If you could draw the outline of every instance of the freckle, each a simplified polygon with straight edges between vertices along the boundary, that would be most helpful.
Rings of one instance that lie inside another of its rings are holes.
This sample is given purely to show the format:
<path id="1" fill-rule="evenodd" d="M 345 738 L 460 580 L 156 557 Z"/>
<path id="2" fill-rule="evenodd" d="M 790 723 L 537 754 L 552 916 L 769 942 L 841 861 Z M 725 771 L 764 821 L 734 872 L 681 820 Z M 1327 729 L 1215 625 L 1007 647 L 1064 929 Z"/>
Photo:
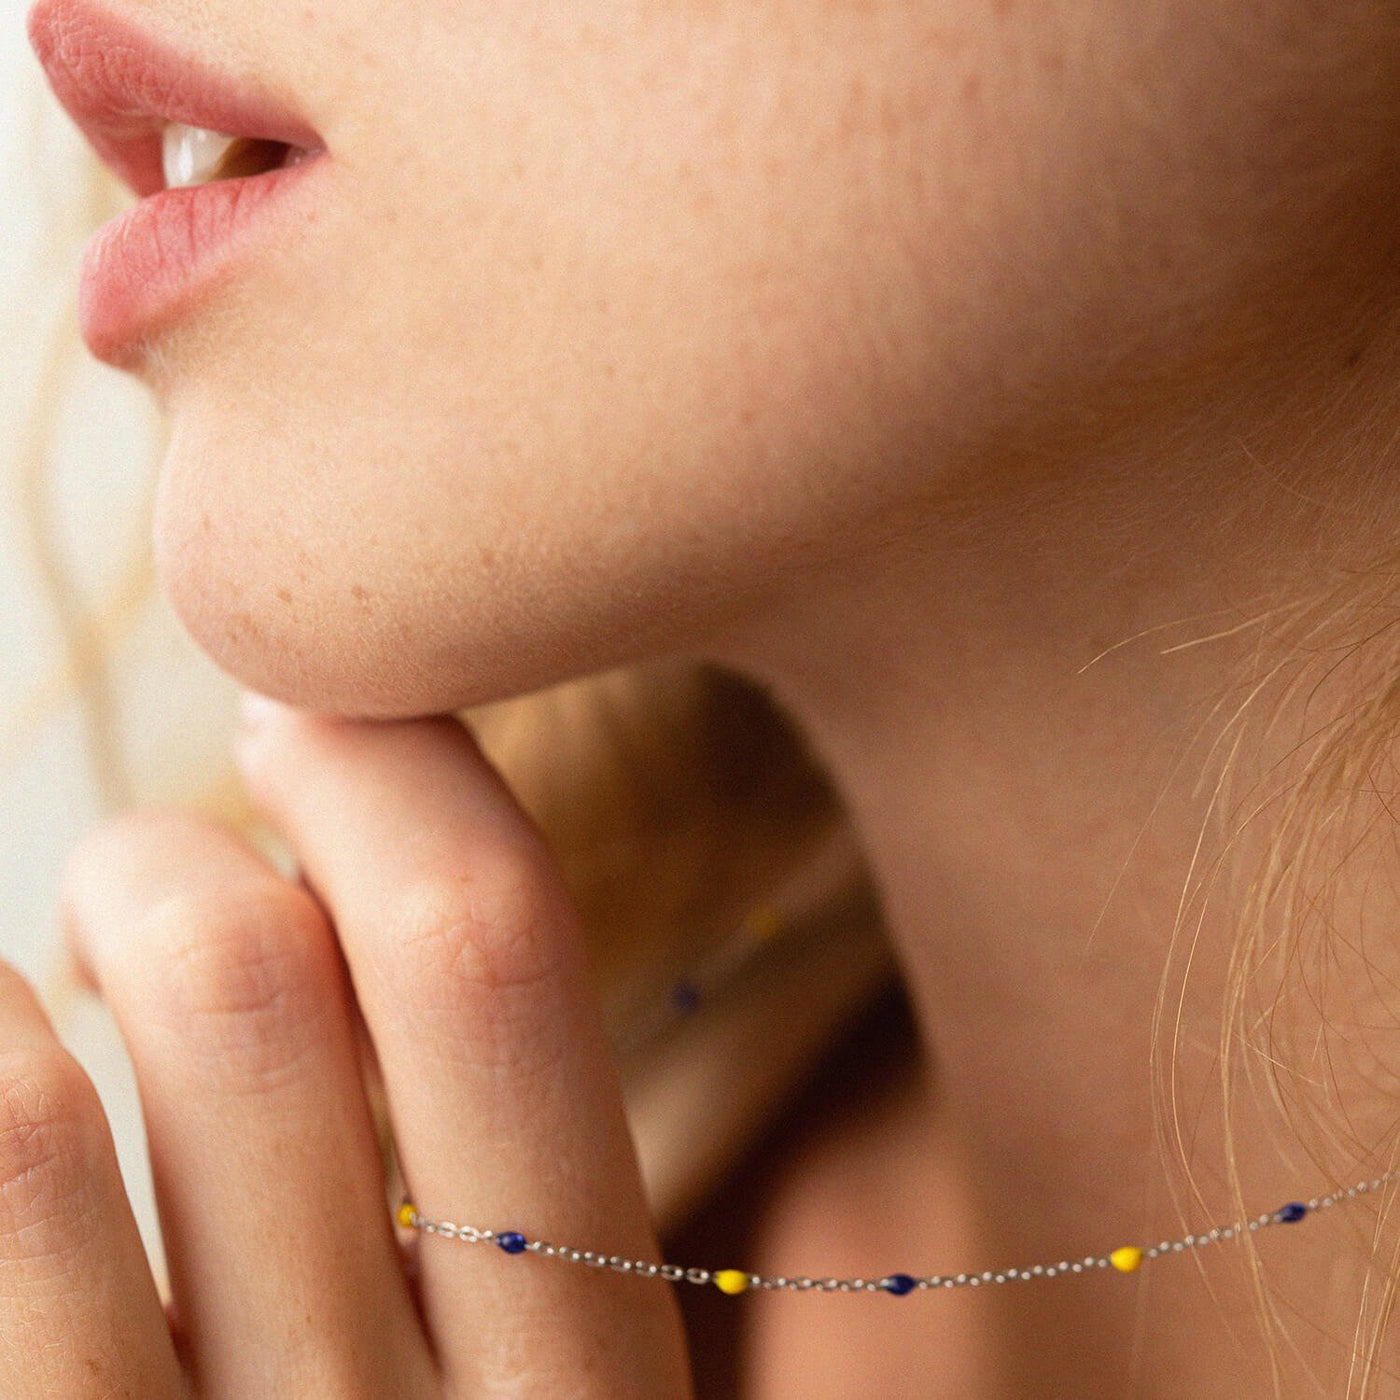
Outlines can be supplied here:
<path id="1" fill-rule="evenodd" d="M 981 88 L 981 79 L 979 74 L 969 74 L 964 78 L 962 86 L 962 99 L 969 104 L 979 101 Z"/>
<path id="2" fill-rule="evenodd" d="M 246 636 L 255 642 L 261 639 L 263 635 L 262 630 L 254 616 L 246 612 L 231 618 L 225 634 L 232 643 Z"/>
<path id="3" fill-rule="evenodd" d="M 365 603 L 368 599 L 369 595 L 366 589 L 362 586 L 357 584 L 352 586 L 351 590 L 352 596 L 355 600 L 361 603 Z"/>
<path id="4" fill-rule="evenodd" d="M 292 596 L 290 590 L 283 588 L 276 589 L 276 595 L 283 603 L 290 604 L 292 601 Z"/>

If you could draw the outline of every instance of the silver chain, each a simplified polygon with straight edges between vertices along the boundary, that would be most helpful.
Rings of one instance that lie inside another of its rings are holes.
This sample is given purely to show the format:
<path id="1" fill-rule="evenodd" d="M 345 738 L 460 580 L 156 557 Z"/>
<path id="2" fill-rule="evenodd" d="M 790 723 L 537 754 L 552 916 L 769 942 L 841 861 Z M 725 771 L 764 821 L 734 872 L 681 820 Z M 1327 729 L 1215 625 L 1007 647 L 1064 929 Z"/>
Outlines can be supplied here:
<path id="1" fill-rule="evenodd" d="M 1109 1268 L 1132 1272 L 1139 1264 L 1116 1262 L 1112 1254 L 1019 1269 L 924 1276 L 890 1274 L 878 1279 L 769 1276 L 740 1271 L 693 1268 L 598 1253 L 525 1237 L 518 1231 L 497 1231 L 427 1219 L 409 1200 L 404 1200 L 396 1216 L 401 1227 L 468 1243 L 496 1243 L 508 1253 L 530 1253 L 593 1267 L 678 1283 L 717 1284 L 728 1294 L 762 1289 L 807 1292 L 888 1292 L 901 1295 L 918 1290 L 981 1286 Z M 1289 1204 L 1251 1219 L 1147 1247 L 1127 1247 L 1128 1257 L 1143 1261 L 1229 1239 L 1279 1223 L 1294 1223 L 1313 1213 L 1376 1190 L 1400 1176 L 1400 1168 L 1337 1192 Z"/>

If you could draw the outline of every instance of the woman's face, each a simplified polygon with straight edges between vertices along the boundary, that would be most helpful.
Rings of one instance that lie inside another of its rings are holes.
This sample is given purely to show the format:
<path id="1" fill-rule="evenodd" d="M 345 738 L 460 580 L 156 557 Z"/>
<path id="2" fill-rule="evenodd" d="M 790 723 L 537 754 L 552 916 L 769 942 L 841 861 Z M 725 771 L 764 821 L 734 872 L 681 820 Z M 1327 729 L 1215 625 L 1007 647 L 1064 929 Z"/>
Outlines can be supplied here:
<path id="1" fill-rule="evenodd" d="M 330 152 L 313 218 L 277 240 L 130 363 L 167 407 L 172 433 L 159 493 L 156 546 L 163 582 L 186 625 L 217 662 L 254 688 L 314 708 L 382 715 L 450 709 L 663 651 L 720 651 L 778 599 L 817 592 L 878 542 L 915 532 L 936 545 L 942 491 L 1036 464 L 1092 458 L 1098 436 L 1197 400 L 1217 381 L 1265 374 L 1309 306 L 1325 321 L 1392 226 L 1398 25 L 1387 0 L 1221 4 L 1219 0 L 769 0 L 548 0 L 528 5 L 428 0 L 113 0 L 111 8 L 230 75 L 253 79 L 304 116 Z"/>

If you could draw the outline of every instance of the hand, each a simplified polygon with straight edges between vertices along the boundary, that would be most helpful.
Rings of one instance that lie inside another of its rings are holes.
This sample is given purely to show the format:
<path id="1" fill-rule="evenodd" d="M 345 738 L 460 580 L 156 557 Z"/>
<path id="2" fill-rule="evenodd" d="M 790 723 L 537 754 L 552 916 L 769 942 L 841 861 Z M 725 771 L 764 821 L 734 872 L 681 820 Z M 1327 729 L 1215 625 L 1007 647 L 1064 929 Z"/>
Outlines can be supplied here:
<path id="1" fill-rule="evenodd" d="M 28 985 L 0 963 L 0 1372 L 5 1400 L 108 1400 L 498 1397 L 678 1400 L 691 1394 L 679 1311 L 669 1283 L 396 1229 L 365 1091 L 356 1039 L 367 1032 L 382 1076 L 406 1187 L 423 1215 L 636 1258 L 660 1259 L 618 1088 L 589 983 L 576 915 L 542 840 L 463 726 L 451 718 L 404 722 L 337 721 L 268 704 L 239 740 L 248 791 L 299 859 L 302 884 L 289 882 L 259 853 L 220 825 L 176 810 L 142 809 L 101 823 L 72 854 L 60 894 L 66 935 L 82 970 L 110 1006 L 132 1058 L 142 1103 L 173 1297 L 163 1306 L 123 1188 L 107 1122 L 90 1081 L 56 1039 Z"/>

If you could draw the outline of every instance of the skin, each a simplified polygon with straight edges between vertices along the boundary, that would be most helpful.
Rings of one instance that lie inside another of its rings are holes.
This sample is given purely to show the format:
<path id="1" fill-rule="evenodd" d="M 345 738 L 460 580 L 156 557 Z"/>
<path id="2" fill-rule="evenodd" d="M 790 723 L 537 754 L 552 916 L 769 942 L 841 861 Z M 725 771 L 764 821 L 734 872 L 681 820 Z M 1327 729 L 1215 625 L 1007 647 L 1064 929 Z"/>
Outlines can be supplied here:
<path id="1" fill-rule="evenodd" d="M 853 810 L 882 891 L 926 1054 L 790 1126 L 751 1181 L 742 1229 L 717 1212 L 698 1229 L 758 1271 L 869 1274 L 872 1260 L 958 1268 L 1052 1262 L 1235 1218 L 1221 1162 L 1232 1152 L 1254 1212 L 1325 1187 L 1262 1094 L 1235 1102 L 1229 1142 L 1212 1089 L 1233 906 L 1266 851 L 1267 822 L 1235 828 L 1386 669 L 1385 640 L 1335 661 L 1255 622 L 1386 546 L 1400 371 L 1395 305 L 1400 30 L 1387 4 L 1264 0 L 1247 11 L 1194 0 L 835 4 L 497 7 L 356 0 L 303 4 L 297 45 L 273 0 L 129 3 L 126 11 L 297 104 L 332 157 L 315 223 L 128 360 L 171 417 L 154 534 L 163 588 L 215 663 L 277 701 L 240 745 L 249 790 L 298 853 L 308 884 L 293 887 L 226 834 L 182 813 L 124 813 L 75 851 L 63 892 L 70 940 L 123 1024 L 144 1089 L 180 1323 L 172 1349 L 119 1189 L 98 1108 L 16 978 L 6 984 L 0 1231 L 34 1247 L 0 1252 L 0 1354 L 21 1393 L 174 1395 L 181 1366 L 209 1396 L 296 1392 L 311 1376 L 370 1394 L 684 1396 L 689 1366 L 714 1394 L 712 1346 L 686 1350 L 669 1290 L 562 1267 L 514 1276 L 509 1308 L 483 1308 L 482 1289 L 520 1261 L 443 1245 L 418 1251 L 420 1321 L 381 1206 L 363 1103 L 350 1085 L 354 1013 L 378 1051 L 415 1186 L 474 1220 L 508 1188 L 560 1223 L 556 1237 L 656 1257 L 609 1065 L 579 974 L 571 912 L 544 850 L 448 710 L 663 653 L 723 662 L 768 685 L 809 733 Z M 1150 1271 L 905 1300 L 764 1297 L 723 1315 L 744 1400 L 877 1395 L 1227 1397 L 1342 1393 L 1363 1273 L 1340 1211 L 1260 1247 L 1294 1342 L 1272 1375 L 1239 1256 L 1221 1251 Z M 1201 1194 L 1176 1203 L 1154 1126 L 1152 1017 L 1163 967 L 1195 939 L 1189 992 L 1162 1031 L 1178 1062 L 1174 1121 Z M 1393 930 L 1400 910 L 1389 830 L 1372 831 L 1330 905 L 1340 930 Z M 1381 1060 L 1400 1049 L 1360 963 L 1338 971 L 1335 1001 Z M 1356 1059 L 1336 1066 L 1357 1144 L 1380 1143 L 1390 1111 Z M 310 1198 L 344 1201 L 354 1250 L 312 1227 L 287 1250 L 285 1221 Z M 1220 888 L 1171 936 L 1186 891 L 1218 866 Z M 1345 1185 L 1385 1166 L 1336 1150 L 1324 1164 Z M 1324 1014 L 1301 998 L 1292 1025 L 1304 1047 Z M 1366 947 L 1382 987 L 1395 959 L 1382 940 Z"/>

